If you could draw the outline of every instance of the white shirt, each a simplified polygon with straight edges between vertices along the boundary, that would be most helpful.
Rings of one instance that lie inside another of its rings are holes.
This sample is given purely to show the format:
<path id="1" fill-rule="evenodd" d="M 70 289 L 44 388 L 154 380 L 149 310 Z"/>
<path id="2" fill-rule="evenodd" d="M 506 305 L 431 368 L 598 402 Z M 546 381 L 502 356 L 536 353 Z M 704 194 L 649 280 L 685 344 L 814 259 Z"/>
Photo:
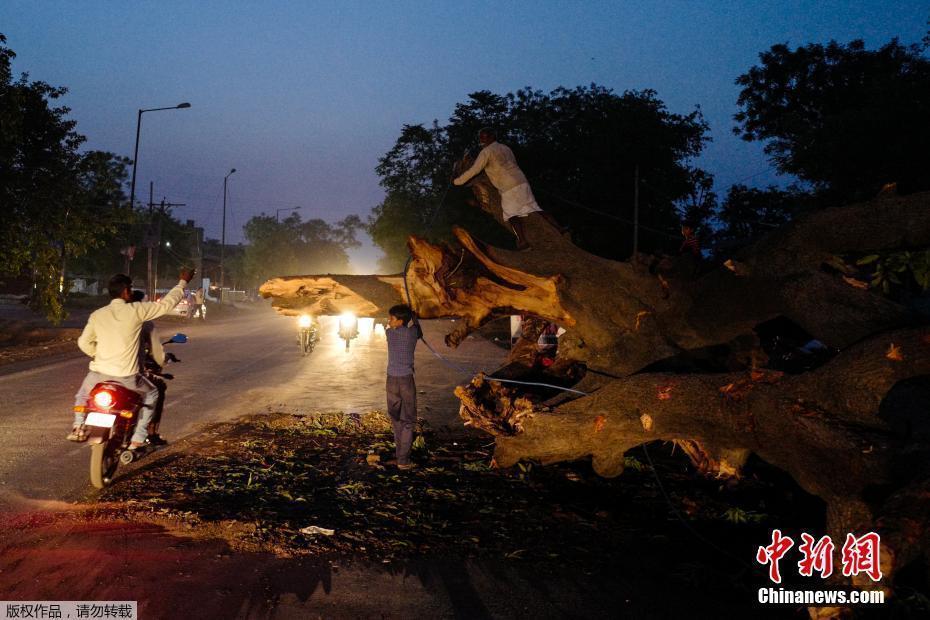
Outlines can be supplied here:
<path id="1" fill-rule="evenodd" d="M 456 185 L 462 185 L 479 173 L 484 170 L 492 184 L 502 193 L 527 182 L 527 179 L 517 164 L 512 149 L 496 141 L 483 148 L 470 168 L 452 182 Z"/>
<path id="2" fill-rule="evenodd" d="M 178 284 L 159 301 L 128 303 L 119 298 L 111 300 L 110 304 L 93 312 L 78 340 L 78 346 L 84 353 L 93 358 L 89 365 L 89 370 L 116 377 L 124 377 L 136 375 L 139 370 L 139 353 L 142 324 L 165 314 L 175 307 L 181 299 L 186 281 L 180 280 Z"/>

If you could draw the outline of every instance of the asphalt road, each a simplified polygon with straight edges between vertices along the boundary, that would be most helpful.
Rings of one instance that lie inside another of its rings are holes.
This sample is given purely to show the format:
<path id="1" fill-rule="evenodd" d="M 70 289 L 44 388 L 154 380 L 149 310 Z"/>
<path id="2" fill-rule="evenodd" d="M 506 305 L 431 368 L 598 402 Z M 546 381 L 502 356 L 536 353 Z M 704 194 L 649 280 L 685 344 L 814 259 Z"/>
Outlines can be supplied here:
<path id="1" fill-rule="evenodd" d="M 268 306 L 261 305 L 230 316 L 204 322 L 160 319 L 159 332 L 163 339 L 179 330 L 189 335 L 190 343 L 170 346 L 183 363 L 169 367 L 176 378 L 170 382 L 161 431 L 171 441 L 193 434 L 206 423 L 232 420 L 246 414 L 270 411 L 300 412 L 317 411 L 364 411 L 384 408 L 384 380 L 386 364 L 386 345 L 382 334 L 363 330 L 346 353 L 344 341 L 337 337 L 335 323 L 323 322 L 321 340 L 309 357 L 301 357 L 297 348 L 295 319 L 276 315 Z M 76 500 L 87 495 L 89 448 L 64 440 L 71 426 L 73 397 L 87 370 L 88 359 L 78 354 L 70 358 L 48 360 L 26 369 L 0 368 L 0 491 L 37 499 Z M 419 415 L 434 427 L 459 425 L 457 416 L 458 402 L 452 393 L 454 386 L 471 378 L 436 359 L 421 343 L 416 352 Z M 496 368 L 507 353 L 482 337 L 469 338 L 455 351 L 444 348 L 442 336 L 451 326 L 443 322 L 424 322 L 427 341 L 456 364 L 474 370 Z"/>

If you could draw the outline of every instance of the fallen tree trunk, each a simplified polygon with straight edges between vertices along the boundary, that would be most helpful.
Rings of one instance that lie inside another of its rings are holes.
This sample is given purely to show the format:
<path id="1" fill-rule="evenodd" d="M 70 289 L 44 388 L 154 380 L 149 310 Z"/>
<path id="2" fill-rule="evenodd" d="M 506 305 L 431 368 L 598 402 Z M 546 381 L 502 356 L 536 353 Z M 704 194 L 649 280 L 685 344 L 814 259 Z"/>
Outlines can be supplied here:
<path id="1" fill-rule="evenodd" d="M 259 290 L 263 296 L 273 298 L 276 310 L 286 313 L 338 314 L 348 310 L 364 316 L 384 316 L 391 305 L 408 301 L 422 318 L 457 317 L 463 319 L 445 341 L 452 347 L 492 318 L 514 313 L 535 315 L 569 330 L 560 340 L 560 355 L 615 376 L 631 374 L 651 364 L 702 347 L 725 344 L 752 331 L 757 324 L 784 315 L 827 345 L 841 348 L 879 331 L 915 322 L 910 310 L 875 293 L 850 284 L 841 274 L 824 271 L 831 259 L 846 252 L 869 252 L 930 245 L 930 193 L 818 212 L 742 252 L 729 269 L 721 267 L 699 276 L 681 275 L 673 259 L 656 273 L 642 257 L 623 263 L 596 257 L 578 248 L 536 215 L 527 216 L 525 228 L 533 249 L 519 252 L 483 246 L 462 229 L 453 230 L 461 246 L 456 249 L 412 237 L 408 243 L 412 258 L 405 274 L 389 276 L 290 276 L 269 280 Z M 844 222 L 856 222 L 844 244 L 839 239 Z M 893 227 L 893 234 L 871 235 L 870 230 Z"/>
<path id="2" fill-rule="evenodd" d="M 879 414 L 887 394 L 902 382 L 930 376 L 930 334 L 913 312 L 836 269 L 841 257 L 930 247 L 930 193 L 819 211 L 800 219 L 734 255 L 725 265 L 707 271 L 684 268 L 679 258 L 636 256 L 623 263 L 585 253 L 536 214 L 524 218 L 524 230 L 532 249 L 522 252 L 486 246 L 461 228 L 454 229 L 456 248 L 413 237 L 407 242 L 412 256 L 405 273 L 391 276 L 300 276 L 272 279 L 260 288 L 280 312 L 354 313 L 383 316 L 392 304 L 409 301 L 422 318 L 461 317 L 445 343 L 452 347 L 492 318 L 517 313 L 565 327 L 551 374 L 590 395 L 556 403 L 532 387 L 507 387 L 482 375 L 457 390 L 464 422 L 496 436 L 496 463 L 504 467 L 525 459 L 546 463 L 590 457 L 595 470 L 606 477 L 620 474 L 628 449 L 654 441 L 677 441 L 704 472 L 736 476 L 750 452 L 791 474 L 802 488 L 826 500 L 829 528 L 834 535 L 878 527 L 885 533 L 892 569 L 928 552 L 925 518 L 901 517 L 904 502 L 921 500 L 930 472 L 901 473 L 901 454 L 922 453 L 929 437 L 903 433 Z M 708 347 L 736 348 L 755 341 L 756 326 L 781 316 L 841 353 L 819 369 L 792 377 L 759 368 L 764 361 L 754 350 L 738 373 L 693 373 L 695 356 Z M 515 349 L 506 367 L 491 374 L 516 379 L 532 371 L 534 327 Z M 470 182 L 479 206 L 501 223 L 499 196 L 483 174 Z"/>

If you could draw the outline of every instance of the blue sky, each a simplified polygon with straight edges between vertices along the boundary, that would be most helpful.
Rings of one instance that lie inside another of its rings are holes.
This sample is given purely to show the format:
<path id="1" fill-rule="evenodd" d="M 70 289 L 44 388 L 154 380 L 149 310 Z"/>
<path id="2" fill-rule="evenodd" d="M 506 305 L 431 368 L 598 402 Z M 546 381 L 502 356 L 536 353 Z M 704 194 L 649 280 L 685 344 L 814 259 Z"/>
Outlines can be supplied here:
<path id="1" fill-rule="evenodd" d="M 757 62 L 758 54 L 779 41 L 798 46 L 813 42 L 863 40 L 874 48 L 897 36 L 905 43 L 918 42 L 927 30 L 930 6 L 926 1 L 744 1 L 484 2 L 240 2 L 152 2 L 4 0 L 0 5 L 0 29 L 17 55 L 13 70 L 71 90 L 64 100 L 90 147 L 132 156 L 137 109 L 191 102 L 192 109 L 144 114 L 136 195 L 147 200 L 149 181 L 155 182 L 155 199 L 187 204 L 174 214 L 205 226 L 208 237 L 220 237 L 223 176 L 235 166 L 229 185 L 227 239 L 241 241 L 241 225 L 254 214 L 300 204 L 302 218 L 319 217 L 332 222 L 354 212 L 364 217 L 384 197 L 373 168 L 395 140 L 403 124 L 444 120 L 468 93 L 485 88 L 502 94 L 528 85 L 542 90 L 595 83 L 617 90 L 653 88 L 673 112 L 687 113 L 700 104 L 714 140 L 697 163 L 715 175 L 720 193 L 735 181 L 760 186 L 788 181 L 774 175 L 759 145 L 744 143 L 730 133 L 738 91 L 733 80 Z M 368 244 L 352 256 L 358 272 L 372 272 L 378 252 Z"/>

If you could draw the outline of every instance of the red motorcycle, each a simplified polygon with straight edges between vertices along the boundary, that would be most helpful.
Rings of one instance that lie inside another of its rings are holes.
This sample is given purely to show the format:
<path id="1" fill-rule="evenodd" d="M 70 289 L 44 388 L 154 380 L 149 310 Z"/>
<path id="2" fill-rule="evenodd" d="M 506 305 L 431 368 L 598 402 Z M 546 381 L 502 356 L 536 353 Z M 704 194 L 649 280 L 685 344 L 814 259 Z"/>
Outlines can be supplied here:
<path id="1" fill-rule="evenodd" d="M 110 484 L 119 464 L 128 465 L 148 451 L 147 449 L 130 450 L 129 446 L 139 418 L 143 402 L 141 395 L 116 382 L 107 381 L 98 384 L 91 390 L 85 410 L 85 419 L 84 424 L 88 434 L 87 442 L 91 448 L 90 471 L 90 481 L 95 488 L 103 488 Z M 179 333 L 162 344 L 175 343 L 179 344 L 187 342 L 187 336 Z M 155 376 L 149 378 L 160 380 L 173 378 L 169 373 L 157 372 Z M 180 361 L 172 355 L 168 354 L 173 361 Z M 147 368 L 146 374 L 156 371 Z"/>

